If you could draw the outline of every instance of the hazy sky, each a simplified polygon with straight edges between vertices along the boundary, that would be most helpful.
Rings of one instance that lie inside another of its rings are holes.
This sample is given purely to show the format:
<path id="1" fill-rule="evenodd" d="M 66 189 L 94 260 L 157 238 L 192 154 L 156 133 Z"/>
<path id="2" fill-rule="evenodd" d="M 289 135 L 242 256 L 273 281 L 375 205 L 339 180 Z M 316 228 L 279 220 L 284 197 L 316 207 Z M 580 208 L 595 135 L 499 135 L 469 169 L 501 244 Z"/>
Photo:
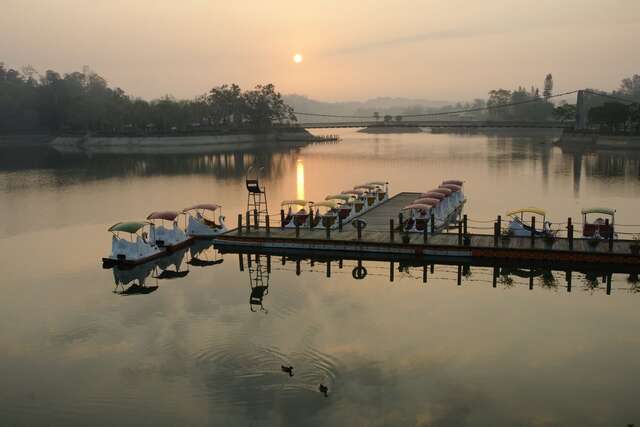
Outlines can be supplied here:
<path id="1" fill-rule="evenodd" d="M 50 68 L 65 73 L 88 65 L 111 83 L 139 97 L 154 98 L 169 93 L 179 98 L 192 97 L 224 82 L 238 82 L 243 88 L 272 81 L 282 93 L 297 93 L 323 100 L 360 100 L 380 96 L 398 96 L 453 100 L 484 97 L 490 88 L 541 85 L 547 72 L 553 73 L 557 91 L 586 87 L 614 89 L 623 77 L 640 72 L 640 0 L 392 0 L 351 1 L 347 0 L 255 0 L 0 0 L 0 61 L 15 68 L 29 63 L 40 71 Z M 291 58 L 298 52 L 304 56 L 304 62 L 295 65 Z"/>

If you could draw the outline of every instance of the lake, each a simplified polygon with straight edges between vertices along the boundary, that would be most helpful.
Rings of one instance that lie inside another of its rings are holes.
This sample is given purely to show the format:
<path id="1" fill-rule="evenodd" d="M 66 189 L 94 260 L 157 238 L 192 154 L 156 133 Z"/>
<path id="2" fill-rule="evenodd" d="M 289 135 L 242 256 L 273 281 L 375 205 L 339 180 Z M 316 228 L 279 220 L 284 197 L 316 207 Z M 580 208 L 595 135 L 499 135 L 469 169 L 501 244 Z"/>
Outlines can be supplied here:
<path id="1" fill-rule="evenodd" d="M 504 272 L 494 289 L 491 267 L 466 268 L 459 286 L 456 266 L 436 265 L 423 284 L 421 268 L 397 266 L 391 282 L 388 263 L 366 261 L 367 275 L 362 281 L 353 278 L 354 261 L 335 262 L 329 279 L 322 262 L 301 261 L 298 275 L 295 261 L 272 257 L 268 272 L 264 255 L 240 258 L 203 245 L 130 271 L 102 269 L 101 258 L 109 253 L 111 241 L 107 228 L 118 221 L 140 219 L 155 210 L 178 209 L 202 202 L 220 203 L 230 226 L 246 206 L 245 173 L 250 166 L 262 167 L 270 210 L 276 217 L 281 200 L 301 198 L 316 200 L 366 181 L 389 180 L 391 193 L 429 190 L 445 179 L 463 179 L 468 202 L 464 210 L 472 220 L 491 220 L 511 209 L 529 206 L 546 207 L 551 222 L 579 221 L 581 208 L 597 206 L 617 208 L 616 223 L 628 225 L 640 224 L 640 152 L 587 152 L 552 146 L 553 136 L 540 133 L 454 134 L 364 134 L 341 129 L 341 143 L 270 145 L 246 148 L 238 152 L 170 153 L 110 153 L 62 152 L 40 145 L 0 148 L 0 253 L 4 272 L 0 305 L 0 425 L 229 425 L 620 426 L 640 422 L 640 412 L 634 390 L 640 377 L 639 285 L 634 275 L 614 274 L 609 296 L 601 277 L 575 272 L 569 293 L 564 272 L 545 271 L 530 280 L 524 272 Z M 293 377 L 282 371 L 282 366 L 294 366 Z M 328 387 L 328 398 L 318 391 L 320 383 Z"/>

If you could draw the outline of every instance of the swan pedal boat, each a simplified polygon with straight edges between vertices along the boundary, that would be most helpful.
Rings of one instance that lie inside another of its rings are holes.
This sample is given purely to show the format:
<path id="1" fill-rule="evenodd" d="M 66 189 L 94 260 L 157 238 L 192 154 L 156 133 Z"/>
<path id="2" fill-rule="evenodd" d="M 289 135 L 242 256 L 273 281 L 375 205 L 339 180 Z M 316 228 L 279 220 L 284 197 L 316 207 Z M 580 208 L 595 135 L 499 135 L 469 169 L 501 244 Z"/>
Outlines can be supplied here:
<path id="1" fill-rule="evenodd" d="M 110 255 L 102 259 L 104 268 L 110 268 L 115 266 L 126 267 L 132 267 L 166 255 L 166 248 L 157 246 L 155 242 L 149 239 L 149 235 L 154 233 L 154 224 L 148 221 L 131 221 L 129 222 L 120 222 L 115 224 L 107 230 L 112 233 L 112 247 Z"/>
<path id="2" fill-rule="evenodd" d="M 168 252 L 172 252 L 190 245 L 193 241 L 193 237 L 188 236 L 182 228 L 178 224 L 178 217 L 182 213 L 174 211 L 156 211 L 147 216 L 148 221 L 155 221 L 154 226 L 150 235 L 151 242 L 160 247 L 166 248 Z"/>
<path id="3" fill-rule="evenodd" d="M 507 212 L 507 216 L 511 217 L 508 227 L 509 232 L 514 236 L 521 237 L 529 237 L 533 234 L 537 237 L 544 237 L 553 236 L 556 234 L 551 229 L 551 222 L 546 220 L 546 211 L 542 209 L 533 207 L 523 208 Z M 536 221 L 536 224 L 541 224 L 542 228 L 536 227 L 533 231 L 531 226 L 531 217 L 540 217 L 542 221 Z M 525 214 L 529 214 L 529 219 L 525 221 Z"/>
<path id="4" fill-rule="evenodd" d="M 187 217 L 186 234 L 192 237 L 199 238 L 210 238 L 226 232 L 227 228 L 224 222 L 225 218 L 222 214 L 222 206 L 215 204 L 202 203 L 186 208 L 181 212 Z M 218 222 L 215 221 L 214 215 L 217 210 L 220 213 L 218 217 Z"/>

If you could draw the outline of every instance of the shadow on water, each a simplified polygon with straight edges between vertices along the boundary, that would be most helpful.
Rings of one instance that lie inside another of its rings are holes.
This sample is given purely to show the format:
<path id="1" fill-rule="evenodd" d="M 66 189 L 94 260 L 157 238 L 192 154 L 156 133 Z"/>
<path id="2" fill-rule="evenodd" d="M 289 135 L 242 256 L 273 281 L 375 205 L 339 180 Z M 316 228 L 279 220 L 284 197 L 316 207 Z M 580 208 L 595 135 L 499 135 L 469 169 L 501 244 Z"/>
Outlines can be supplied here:
<path id="1" fill-rule="evenodd" d="M 283 271 L 300 276 L 304 273 L 323 274 L 328 279 L 337 274 L 358 281 L 362 281 L 369 277 L 385 277 L 391 283 L 401 279 L 426 284 L 431 278 L 440 282 L 455 282 L 457 286 L 469 284 L 494 288 L 501 287 L 507 289 L 524 286 L 530 290 L 536 289 L 557 291 L 563 288 L 568 293 L 577 288 L 593 293 L 602 292 L 609 295 L 615 290 L 628 292 L 634 294 L 640 292 L 640 272 L 635 270 L 633 266 L 625 267 L 620 265 L 616 270 L 598 267 L 587 264 L 553 264 L 548 262 L 528 263 L 515 262 L 503 263 L 492 261 L 473 263 L 442 257 L 415 258 L 398 256 L 373 256 L 366 259 L 356 255 L 323 257 L 313 253 L 303 253 L 299 251 L 295 254 L 290 251 L 270 251 L 261 253 L 251 252 L 226 251 L 222 253 L 238 255 L 240 271 L 249 271 L 251 290 L 250 301 L 251 311 L 267 311 L 264 307 L 263 300 L 269 289 L 269 276 L 272 271 Z M 272 261 L 274 257 L 280 261 L 277 266 L 272 267 Z"/>
<path id="2" fill-rule="evenodd" d="M 114 293 L 121 295 L 143 295 L 152 293 L 159 288 L 159 281 L 181 279 L 187 277 L 190 271 L 188 267 L 209 267 L 223 263 L 223 258 L 213 247 L 212 240 L 198 240 L 191 246 L 172 253 L 155 260 L 129 268 L 125 268 L 117 266 L 113 267 L 113 273 L 115 285 Z M 149 278 L 154 284 L 147 284 Z"/>
<path id="3" fill-rule="evenodd" d="M 199 152 L 149 153 L 118 153 L 60 152 L 48 146 L 0 147 L 0 172 L 18 172 L 34 170 L 46 171 L 52 176 L 51 181 L 52 185 L 60 186 L 94 180 L 101 180 L 131 176 L 168 176 L 189 174 L 202 175 L 210 175 L 221 180 L 241 180 L 249 167 L 259 165 L 263 168 L 263 177 L 276 179 L 282 176 L 295 165 L 299 150 L 309 144 L 300 142 L 266 143 L 259 145 L 228 147 L 224 149 Z"/>

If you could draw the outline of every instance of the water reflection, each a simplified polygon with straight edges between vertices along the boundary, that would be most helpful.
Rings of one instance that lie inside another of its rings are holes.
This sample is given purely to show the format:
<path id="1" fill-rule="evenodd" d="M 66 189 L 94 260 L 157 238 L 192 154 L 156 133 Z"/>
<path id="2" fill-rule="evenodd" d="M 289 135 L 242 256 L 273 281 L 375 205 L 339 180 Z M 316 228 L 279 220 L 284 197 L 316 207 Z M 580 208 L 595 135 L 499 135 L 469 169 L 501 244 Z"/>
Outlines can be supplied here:
<path id="1" fill-rule="evenodd" d="M 266 311 L 263 305 L 263 299 L 268 293 L 272 257 L 282 258 L 281 265 L 272 268 L 276 271 L 284 271 L 300 276 L 307 273 L 322 274 L 328 279 L 334 274 L 351 276 L 352 280 L 361 281 L 369 277 L 386 277 L 390 283 L 400 280 L 420 281 L 425 284 L 432 280 L 442 283 L 455 282 L 457 286 L 473 284 L 474 286 L 489 285 L 493 288 L 511 289 L 515 287 L 525 287 L 531 290 L 537 289 L 556 292 L 563 289 L 570 293 L 574 288 L 574 278 L 582 284 L 582 289 L 592 294 L 600 292 L 610 296 L 613 290 L 637 293 L 640 286 L 639 272 L 636 266 L 617 266 L 616 270 L 586 265 L 572 265 L 564 263 L 552 267 L 549 262 L 523 264 L 513 260 L 507 264 L 488 261 L 474 264 L 441 257 L 435 258 L 410 258 L 379 255 L 367 260 L 356 257 L 319 256 L 314 253 L 302 253 L 292 256 L 290 251 L 279 253 L 273 250 L 266 253 L 225 251 L 225 253 L 238 254 L 240 271 L 245 271 L 245 263 L 248 267 L 251 289 L 250 303 L 253 311 Z"/>
<path id="2" fill-rule="evenodd" d="M 196 240 L 191 246 L 179 250 L 152 261 L 132 267 L 126 267 L 116 266 L 112 268 L 115 285 L 114 293 L 121 295 L 140 295 L 149 294 L 159 289 L 159 281 L 181 279 L 186 278 L 190 271 L 187 267 L 206 267 L 218 265 L 224 261 L 221 255 L 214 249 L 212 240 Z M 153 281 L 153 285 L 146 284 L 149 277 Z"/>

